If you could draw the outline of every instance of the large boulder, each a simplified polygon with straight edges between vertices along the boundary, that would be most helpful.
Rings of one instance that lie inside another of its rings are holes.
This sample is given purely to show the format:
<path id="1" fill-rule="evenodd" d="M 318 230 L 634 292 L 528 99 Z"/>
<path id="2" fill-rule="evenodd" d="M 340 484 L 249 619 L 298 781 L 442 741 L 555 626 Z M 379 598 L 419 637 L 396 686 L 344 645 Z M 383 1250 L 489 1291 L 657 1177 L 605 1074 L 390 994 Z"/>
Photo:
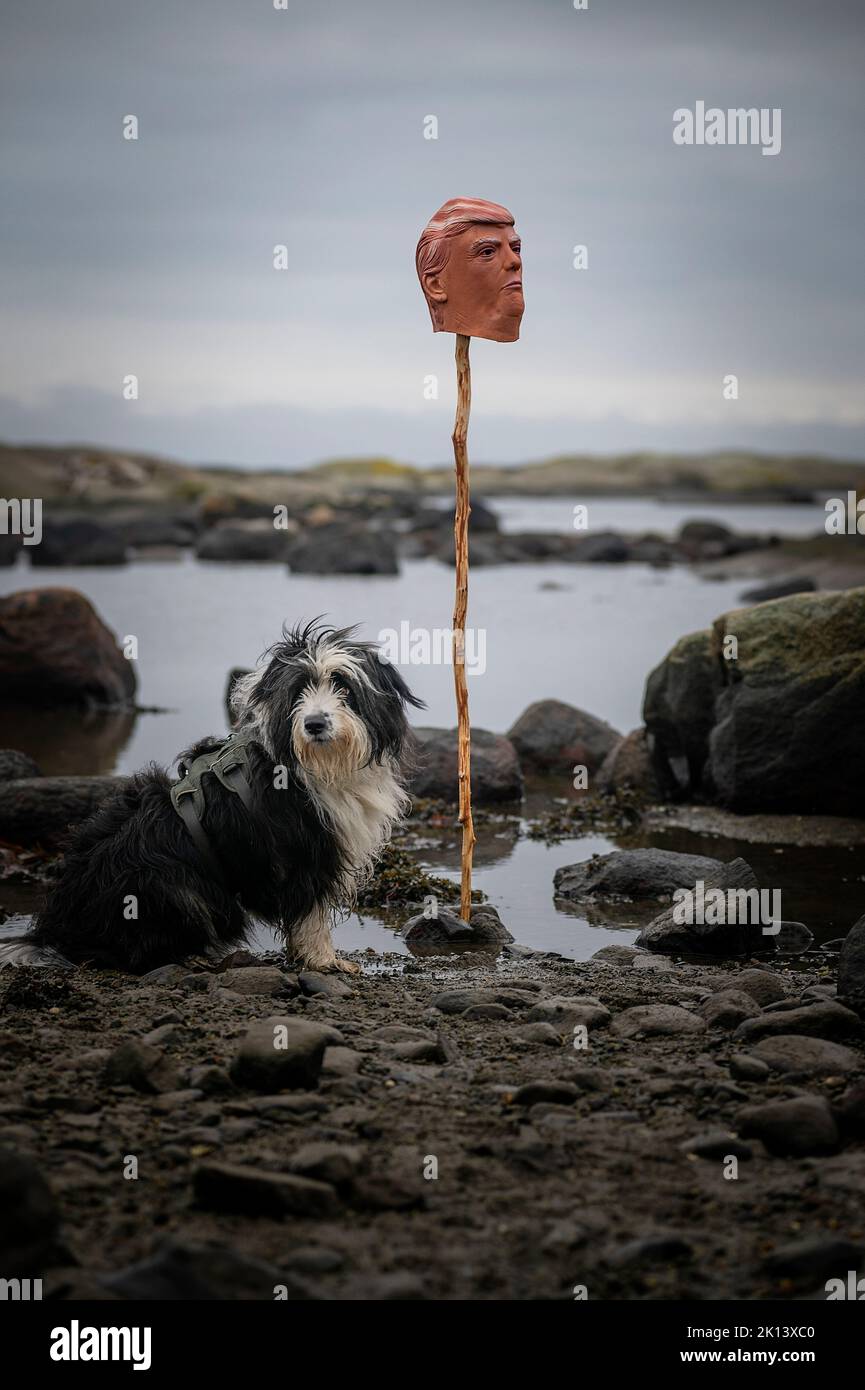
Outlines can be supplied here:
<path id="1" fill-rule="evenodd" d="M 555 896 L 574 902 L 627 900 L 632 901 L 669 898 L 677 889 L 691 887 L 700 879 L 704 880 L 724 873 L 725 866 L 720 860 L 659 849 L 618 850 L 559 868 L 554 875 Z"/>
<path id="2" fill-rule="evenodd" d="M 577 537 L 575 545 L 570 549 L 567 558 L 576 563 L 621 563 L 630 559 L 630 545 L 627 539 L 613 531 L 599 531 Z"/>
<path id="3" fill-rule="evenodd" d="M 398 571 L 396 540 L 392 531 L 336 522 L 305 531 L 290 543 L 288 549 L 288 565 L 291 572 L 320 574 L 396 575 Z"/>
<path id="4" fill-rule="evenodd" d="M 471 732 L 471 774 L 473 803 L 479 804 L 521 799 L 523 792 L 522 776 L 515 748 L 508 738 L 474 727 Z M 453 802 L 458 801 L 459 791 L 457 749 L 457 730 L 421 726 L 412 729 L 416 767 L 410 779 L 409 790 L 415 798 L 435 798 Z"/>
<path id="5" fill-rule="evenodd" d="M 715 698 L 721 687 L 721 674 L 712 659 L 709 632 L 699 632 L 680 638 L 665 659 L 648 677 L 644 696 L 643 715 L 647 732 L 647 742 L 656 775 L 663 790 L 670 794 L 699 791 L 702 787 L 704 770 L 708 755 L 708 742 L 713 720 Z"/>
<path id="6" fill-rule="evenodd" d="M 609 793 L 624 790 L 638 791 L 649 797 L 656 798 L 662 796 L 662 789 L 658 780 L 649 746 L 645 727 L 641 727 L 630 732 L 617 743 L 606 756 L 594 780 L 594 790 Z"/>
<path id="7" fill-rule="evenodd" d="M 73 589 L 49 588 L 19 591 L 0 599 L 0 701 L 45 705 L 120 706 L 132 703 L 137 684 L 134 664 L 125 658 L 114 636 L 85 597 Z"/>
<path id="8" fill-rule="evenodd" d="M 488 904 L 471 907 L 470 924 L 460 918 L 458 909 L 438 904 L 435 916 L 427 916 L 425 912 L 415 915 L 406 922 L 403 932 L 405 941 L 413 951 L 421 954 L 444 950 L 479 948 L 488 951 L 493 947 L 511 942 L 515 939 L 501 921 L 495 908 Z"/>
<path id="9" fill-rule="evenodd" d="M 568 776 L 576 765 L 584 765 L 590 773 L 596 771 L 621 738 L 620 734 L 605 722 L 567 703 L 554 699 L 544 699 L 531 704 L 508 730 L 507 737 L 516 749 L 522 766 Z"/>
<path id="10" fill-rule="evenodd" d="M 261 562 L 272 562 L 285 560 L 288 548 L 287 532 L 283 529 L 276 529 L 272 520 L 222 521 L 206 530 L 199 539 L 196 546 L 196 557 L 201 560 L 228 562 L 246 561 Z"/>
<path id="11" fill-rule="evenodd" d="M 677 539 L 681 550 L 690 560 L 717 558 L 730 552 L 733 533 L 727 526 L 712 520 L 698 520 L 689 521 L 683 524 L 679 531 Z"/>
<path id="12" fill-rule="evenodd" d="M 648 679 L 643 712 L 656 772 L 669 791 L 702 792 L 734 810 L 861 815 L 861 788 L 865 780 L 865 737 L 860 713 L 865 704 L 865 587 L 836 593 L 800 594 L 721 615 L 710 630 L 683 638 Z"/>
<path id="13" fill-rule="evenodd" d="M 751 867 L 741 858 L 681 881 L 678 887 L 695 891 L 689 913 L 687 900 L 680 899 L 653 919 L 640 933 L 635 944 L 663 954 L 678 953 L 720 955 L 739 955 L 759 950 L 773 950 L 776 938 L 763 934 L 763 922 L 750 920 L 762 903 L 752 895 L 760 890 Z M 718 888 L 725 894 L 722 911 L 710 910 L 710 893 Z M 726 896 L 730 890 L 751 895 L 748 899 Z M 703 884 L 702 893 L 698 894 L 696 880 Z"/>
<path id="14" fill-rule="evenodd" d="M 19 845 L 41 844 L 47 847 L 55 847 L 64 840 L 69 826 L 78 824 L 91 816 L 124 785 L 126 779 L 108 776 L 36 776 L 0 782 L 0 839 Z"/>
<path id="15" fill-rule="evenodd" d="M 135 549 L 168 548 L 184 548 L 192 545 L 201 526 L 192 508 L 165 509 L 157 508 L 143 510 L 136 507 L 133 512 L 123 510 L 113 516 L 113 527 L 125 541 L 127 545 Z"/>
<path id="16" fill-rule="evenodd" d="M 88 518 L 71 518 L 45 524 L 40 544 L 28 548 L 32 565 L 36 567 L 59 566 L 96 566 L 126 564 L 127 550 L 125 539 L 116 530 L 108 528 Z"/>
<path id="17" fill-rule="evenodd" d="M 710 776 L 718 800 L 737 811 L 777 810 L 860 816 L 865 773 L 865 587 L 838 593 L 802 594 L 729 613 L 716 620 L 712 634 L 712 657 L 723 678 L 709 741 Z M 724 661 L 722 654 L 727 637 L 735 636 L 739 647 L 736 661 Z"/>
<path id="18" fill-rule="evenodd" d="M 453 534 L 454 522 L 454 511 L 448 508 L 438 508 L 430 506 L 422 506 L 413 516 L 407 529 L 412 532 L 443 530 Z M 469 521 L 469 532 L 495 532 L 499 530 L 499 517 L 481 498 L 474 498 L 471 502 Z"/>

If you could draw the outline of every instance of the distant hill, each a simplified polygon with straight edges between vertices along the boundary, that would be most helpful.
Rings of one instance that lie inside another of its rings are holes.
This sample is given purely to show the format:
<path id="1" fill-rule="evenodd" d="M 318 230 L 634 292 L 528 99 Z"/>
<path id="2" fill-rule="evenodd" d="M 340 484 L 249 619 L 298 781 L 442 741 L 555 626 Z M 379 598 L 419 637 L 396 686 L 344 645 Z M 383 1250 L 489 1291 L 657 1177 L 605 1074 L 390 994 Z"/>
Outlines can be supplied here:
<path id="1" fill-rule="evenodd" d="M 334 459 L 300 470 L 251 470 L 227 465 L 189 465 L 160 457 L 73 445 L 62 447 L 0 445 L 0 497 L 37 497 L 78 507 L 119 501 L 152 504 L 190 503 L 213 494 L 256 499 L 336 498 L 371 490 L 447 493 L 452 485 L 452 465 L 422 468 L 386 458 Z M 515 466 L 473 465 L 472 475 L 475 494 L 579 497 L 628 494 L 685 498 L 797 501 L 854 491 L 865 495 L 865 463 L 812 456 L 780 456 L 731 451 L 705 454 L 635 453 L 617 456 L 567 455 Z"/>

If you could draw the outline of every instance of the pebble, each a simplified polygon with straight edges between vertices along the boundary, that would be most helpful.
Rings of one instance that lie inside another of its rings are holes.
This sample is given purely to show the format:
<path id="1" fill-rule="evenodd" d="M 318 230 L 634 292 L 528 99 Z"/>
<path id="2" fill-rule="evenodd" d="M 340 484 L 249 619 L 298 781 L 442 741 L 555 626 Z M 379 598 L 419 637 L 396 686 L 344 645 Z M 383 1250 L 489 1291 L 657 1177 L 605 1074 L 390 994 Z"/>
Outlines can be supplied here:
<path id="1" fill-rule="evenodd" d="M 844 1277 L 850 1269 L 856 1269 L 860 1267 L 865 1247 L 840 1237 L 814 1236 L 788 1243 L 778 1247 L 764 1259 L 764 1267 L 768 1272 L 778 1276 L 800 1280 L 806 1279 L 821 1282 L 833 1276 Z"/>
<path id="2" fill-rule="evenodd" d="M 107 1086 L 130 1086 L 140 1092 L 153 1094 L 179 1090 L 179 1077 L 174 1062 L 158 1049 L 137 1040 L 129 1040 L 121 1045 L 110 1054 L 104 1066 L 103 1079 Z"/>
<path id="3" fill-rule="evenodd" d="M 679 1145 L 680 1151 L 686 1154 L 694 1154 L 702 1158 L 722 1161 L 731 1155 L 744 1161 L 750 1160 L 753 1156 L 752 1148 L 734 1135 L 724 1130 L 713 1130 L 701 1134 Z"/>
<path id="4" fill-rule="evenodd" d="M 318 1141 L 305 1144 L 290 1157 L 288 1166 L 291 1172 L 340 1187 L 349 1182 L 360 1169 L 363 1159 L 363 1152 L 358 1147 Z"/>
<path id="5" fill-rule="evenodd" d="M 154 1047 L 161 1047 L 181 1040 L 187 1032 L 183 1027 L 173 1023 L 164 1023 L 145 1034 L 141 1041 L 145 1046 Z"/>
<path id="6" fill-rule="evenodd" d="M 477 1005 L 492 1004 L 498 1003 L 494 991 L 482 990 L 457 990 L 437 994 L 432 1001 L 433 1007 L 446 1014 L 463 1014 L 467 1008 Z"/>
<path id="7" fill-rule="evenodd" d="M 301 989 L 306 996 L 322 996 L 326 998 L 345 998 L 354 996 L 354 991 L 348 983 L 338 975 L 328 975 L 317 972 L 310 971 L 300 973 L 297 978 Z"/>
<path id="8" fill-rule="evenodd" d="M 542 1001 L 533 1006 L 527 1015 L 527 1021 L 548 1023 L 557 1027 L 562 1032 L 571 1032 L 575 1026 L 584 1026 L 588 1029 L 607 1027 L 613 1016 L 596 998 L 557 996 Z"/>
<path id="9" fill-rule="evenodd" d="M 637 948 L 619 945 L 608 945 L 600 949 L 592 955 L 591 960 L 622 968 L 632 968 L 636 958 L 646 957 L 648 953 L 641 951 Z"/>
<path id="10" fill-rule="evenodd" d="M 328 1046 L 325 1052 L 320 1075 L 330 1077 L 349 1077 L 357 1074 L 364 1060 L 364 1054 L 345 1046 Z"/>
<path id="11" fill-rule="evenodd" d="M 193 1176 L 195 1198 L 201 1206 L 211 1210 L 261 1215 L 330 1216 L 338 1207 L 335 1189 L 331 1185 L 304 1177 L 238 1165 L 209 1161 L 198 1164 Z"/>
<path id="12" fill-rule="evenodd" d="M 763 1081 L 770 1075 L 771 1069 L 765 1061 L 748 1054 L 737 1053 L 732 1055 L 730 1059 L 730 1069 L 732 1076 L 738 1080 L 758 1082 Z"/>
<path id="13" fill-rule="evenodd" d="M 234 1085 L 226 1069 L 218 1065 L 208 1064 L 192 1067 L 189 1072 L 188 1079 L 190 1085 L 200 1090 L 203 1094 L 211 1096 L 224 1095 L 229 1095 L 235 1091 Z"/>
<path id="14" fill-rule="evenodd" d="M 557 1104 L 573 1103 L 579 1095 L 578 1086 L 565 1082 L 539 1080 L 522 1084 L 512 1094 L 510 1103 L 522 1106 L 531 1106 L 541 1102 L 551 1102 Z"/>
<path id="15" fill-rule="evenodd" d="M 752 997 L 743 991 L 727 990 L 712 995 L 700 1005 L 700 1013 L 710 1028 L 733 1029 L 746 1019 L 757 1015 L 760 1011 L 760 1007 Z"/>
<path id="16" fill-rule="evenodd" d="M 861 1058 L 848 1047 L 809 1035 L 781 1034 L 764 1038 L 753 1046 L 752 1055 L 764 1062 L 775 1072 L 813 1077 L 843 1076 L 861 1068 Z"/>
<path id="17" fill-rule="evenodd" d="M 538 1044 L 556 1047 L 562 1047 L 563 1035 L 549 1022 L 534 1022 L 520 1025 L 514 1030 L 514 1037 L 531 1044 Z"/>
<path id="18" fill-rule="evenodd" d="M 100 1277 L 100 1284 L 121 1298 L 134 1301 L 223 1300 L 252 1299 L 272 1302 L 275 1288 L 286 1281 L 278 1269 L 263 1261 L 248 1257 L 218 1242 L 199 1243 L 172 1237 L 161 1244 L 153 1254 L 110 1275 Z M 303 1292 L 294 1291 L 292 1297 L 308 1297 Z"/>
<path id="19" fill-rule="evenodd" d="M 787 991 L 781 978 L 772 972 L 758 969 L 745 969 L 730 976 L 727 987 L 746 994 L 762 1006 L 787 998 Z"/>
<path id="20" fill-rule="evenodd" d="M 650 1036 L 676 1036 L 697 1034 L 706 1030 L 706 1022 L 698 1015 L 675 1005 L 658 1004 L 637 1006 L 626 1010 L 613 1019 L 612 1032 L 623 1037 Z"/>
<path id="21" fill-rule="evenodd" d="M 239 1086 L 263 1092 L 276 1092 L 283 1089 L 314 1088 L 320 1074 L 326 1048 L 336 1039 L 336 1045 L 342 1044 L 342 1036 L 334 1028 L 291 1016 L 273 1016 L 251 1024 L 238 1050 L 230 1069 L 231 1079 Z"/>
<path id="22" fill-rule="evenodd" d="M 760 1139 L 771 1153 L 780 1156 L 797 1156 L 816 1155 L 832 1152 L 839 1146 L 839 1132 L 828 1102 L 821 1097 L 803 1096 L 785 1100 L 771 1101 L 745 1107 L 736 1116 L 737 1129 L 744 1138 L 753 1137 Z"/>
<path id="23" fill-rule="evenodd" d="M 855 1013 L 839 1004 L 826 1002 L 774 1013 L 765 1013 L 758 1017 L 746 1021 L 739 1026 L 734 1035 L 735 1040 L 750 1042 L 763 1037 L 780 1034 L 803 1034 L 830 1039 L 858 1037 L 862 1034 L 862 1024 Z"/>
<path id="24" fill-rule="evenodd" d="M 466 1021 L 504 1021 L 512 1019 L 514 1016 L 511 1010 L 502 1004 L 496 1003 L 471 1004 L 461 1015 Z"/>
<path id="25" fill-rule="evenodd" d="M 423 1063 L 443 1064 L 448 1061 L 448 1052 L 441 1042 L 429 1040 L 419 1040 L 415 1041 L 406 1041 L 396 1044 L 393 1050 L 394 1056 L 405 1061 Z"/>

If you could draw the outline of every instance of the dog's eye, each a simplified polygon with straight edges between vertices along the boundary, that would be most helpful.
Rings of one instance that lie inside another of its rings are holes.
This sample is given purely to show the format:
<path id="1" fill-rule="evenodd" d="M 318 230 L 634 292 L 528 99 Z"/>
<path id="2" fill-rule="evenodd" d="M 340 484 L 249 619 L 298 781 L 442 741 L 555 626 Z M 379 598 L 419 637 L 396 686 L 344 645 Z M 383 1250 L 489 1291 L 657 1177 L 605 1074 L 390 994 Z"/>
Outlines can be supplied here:
<path id="1" fill-rule="evenodd" d="M 353 692 L 348 682 L 344 679 L 337 676 L 332 679 L 332 686 L 335 693 L 341 697 L 346 704 L 352 706 L 354 701 Z"/>

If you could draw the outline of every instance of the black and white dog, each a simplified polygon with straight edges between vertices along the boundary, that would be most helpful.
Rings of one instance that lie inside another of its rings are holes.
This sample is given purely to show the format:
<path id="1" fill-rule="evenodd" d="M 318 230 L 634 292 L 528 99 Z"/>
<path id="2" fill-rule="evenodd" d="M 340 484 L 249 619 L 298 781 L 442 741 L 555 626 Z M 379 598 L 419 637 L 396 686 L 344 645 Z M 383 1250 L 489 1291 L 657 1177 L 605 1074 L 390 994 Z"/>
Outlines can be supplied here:
<path id="1" fill-rule="evenodd" d="M 1 949 L 9 964 L 55 958 L 141 973 L 189 955 L 229 950 L 243 942 L 252 916 L 270 925 L 284 938 L 288 956 L 309 968 L 358 970 L 336 956 L 330 933 L 336 913 L 348 907 L 408 804 L 402 778 L 407 731 L 406 704 L 422 707 L 394 667 L 380 658 L 374 645 L 353 640 L 354 629 L 334 630 L 314 623 L 288 631 L 264 655 L 256 670 L 238 680 L 231 695 L 235 726 L 245 746 L 249 807 L 210 772 L 202 776 L 204 846 L 195 838 L 172 805 L 170 777 L 156 766 L 137 774 L 73 836 L 57 881 L 25 944 Z M 181 755 L 186 765 L 226 742 L 210 738 Z"/>

